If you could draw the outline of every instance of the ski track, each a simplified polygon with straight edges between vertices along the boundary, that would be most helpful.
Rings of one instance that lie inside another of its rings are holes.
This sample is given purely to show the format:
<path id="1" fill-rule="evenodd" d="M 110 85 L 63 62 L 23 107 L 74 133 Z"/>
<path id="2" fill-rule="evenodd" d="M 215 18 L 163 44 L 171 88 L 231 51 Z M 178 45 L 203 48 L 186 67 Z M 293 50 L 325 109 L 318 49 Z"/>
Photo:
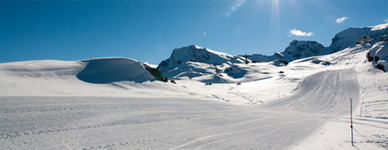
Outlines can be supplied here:
<path id="1" fill-rule="evenodd" d="M 184 144 L 173 148 L 170 150 L 173 150 L 185 147 L 200 141 L 202 141 L 213 138 L 227 135 L 234 134 L 235 134 L 252 130 L 255 130 L 268 127 L 271 126 L 276 126 L 280 125 L 296 123 L 298 122 L 310 120 L 310 118 L 308 119 L 293 121 L 285 122 L 276 124 L 272 124 L 259 127 L 255 128 L 246 129 L 242 130 L 238 130 L 224 133 L 218 134 L 216 134 L 199 138 Z M 201 146 L 195 149 L 199 149 L 204 148 L 204 147 L 214 143 L 215 141 L 211 142 L 208 142 Z M 223 138 L 218 138 L 221 139 Z"/>
<path id="2" fill-rule="evenodd" d="M 98 97 L 0 97 L 0 149 L 80 149 L 86 150 L 93 149 L 231 149 L 284 149 L 301 140 L 315 131 L 327 121 L 341 117 L 349 113 L 349 96 L 353 97 L 354 108 L 358 104 L 359 96 L 359 90 L 356 72 L 351 69 L 320 72 L 307 77 L 294 95 L 269 103 L 257 106 L 241 106 L 211 101 L 185 98 L 152 98 Z"/>

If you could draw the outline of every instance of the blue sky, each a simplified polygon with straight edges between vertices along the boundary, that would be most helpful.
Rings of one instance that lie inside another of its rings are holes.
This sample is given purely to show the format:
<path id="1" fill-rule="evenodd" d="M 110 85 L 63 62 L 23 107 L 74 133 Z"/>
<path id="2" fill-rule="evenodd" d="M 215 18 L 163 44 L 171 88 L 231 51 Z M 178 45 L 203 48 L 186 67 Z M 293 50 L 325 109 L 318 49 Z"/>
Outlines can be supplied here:
<path id="1" fill-rule="evenodd" d="M 272 54 L 276 51 L 283 51 L 292 40 L 315 40 L 328 47 L 335 34 L 347 28 L 354 26 L 371 26 L 385 23 L 388 18 L 388 0 L 382 0 L 141 0 L 119 1 L 2 1 L 0 3 L 1 10 L 0 31 L 0 63 L 17 61 L 51 59 L 60 60 L 77 60 L 100 57 L 128 57 L 144 62 L 156 64 L 169 57 L 173 49 L 193 44 L 234 55 L 249 54 Z"/>

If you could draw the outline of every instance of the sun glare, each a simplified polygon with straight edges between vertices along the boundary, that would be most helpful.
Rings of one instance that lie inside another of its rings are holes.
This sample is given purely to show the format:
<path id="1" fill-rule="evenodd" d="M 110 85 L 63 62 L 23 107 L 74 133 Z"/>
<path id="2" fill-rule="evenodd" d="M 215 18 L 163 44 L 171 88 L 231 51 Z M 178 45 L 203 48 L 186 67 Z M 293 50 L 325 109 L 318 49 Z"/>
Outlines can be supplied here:
<path id="1" fill-rule="evenodd" d="M 246 0 L 235 0 L 237 1 L 233 3 L 233 4 L 224 14 L 225 17 L 228 18 L 235 12 L 244 4 L 246 3 Z"/>

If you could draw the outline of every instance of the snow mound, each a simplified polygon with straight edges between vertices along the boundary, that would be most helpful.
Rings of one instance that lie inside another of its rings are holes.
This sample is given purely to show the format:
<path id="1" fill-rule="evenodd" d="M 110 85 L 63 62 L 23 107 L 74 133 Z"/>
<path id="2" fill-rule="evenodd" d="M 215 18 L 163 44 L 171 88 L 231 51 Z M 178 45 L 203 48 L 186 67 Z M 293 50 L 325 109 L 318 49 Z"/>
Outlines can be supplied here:
<path id="1" fill-rule="evenodd" d="M 132 81 L 141 83 L 146 81 L 155 80 L 151 73 L 147 71 L 141 63 L 135 60 L 127 58 L 99 58 L 97 59 L 92 59 L 84 60 L 81 62 L 86 63 L 86 67 L 82 71 L 77 74 L 77 78 L 83 81 L 91 83 L 108 83 L 120 81 Z"/>
<path id="2" fill-rule="evenodd" d="M 155 80 L 151 73 L 147 72 L 140 63 L 134 60 L 125 58 L 99 58 L 97 59 L 92 59 L 77 61 L 43 60 L 18 62 L 0 63 L 0 97 L 3 96 L 91 96 L 96 97 L 100 96 L 105 97 L 140 97 L 171 96 L 184 95 L 187 93 L 182 85 L 174 84 L 167 84 L 163 82 L 154 82 Z M 94 84 L 96 83 L 105 83 L 103 84 Z M 79 77 L 83 79 L 81 81 Z"/>
<path id="3" fill-rule="evenodd" d="M 333 52 L 336 52 L 352 46 L 356 45 L 357 43 L 362 44 L 365 42 L 369 42 L 373 45 L 374 43 L 388 38 L 388 24 L 381 24 L 383 25 L 379 25 L 368 27 L 352 27 L 341 32 L 335 35 L 336 36 L 332 39 L 332 43 L 330 46 Z"/>
<path id="4" fill-rule="evenodd" d="M 276 60 L 282 60 L 290 62 L 298 59 L 321 55 L 329 54 L 331 53 L 329 49 L 324 47 L 323 45 L 315 41 L 303 41 L 293 40 L 289 45 L 284 51 L 280 53 L 276 52 L 274 55 L 270 56 L 256 54 L 248 56 L 249 59 L 256 62 L 268 62 Z"/>

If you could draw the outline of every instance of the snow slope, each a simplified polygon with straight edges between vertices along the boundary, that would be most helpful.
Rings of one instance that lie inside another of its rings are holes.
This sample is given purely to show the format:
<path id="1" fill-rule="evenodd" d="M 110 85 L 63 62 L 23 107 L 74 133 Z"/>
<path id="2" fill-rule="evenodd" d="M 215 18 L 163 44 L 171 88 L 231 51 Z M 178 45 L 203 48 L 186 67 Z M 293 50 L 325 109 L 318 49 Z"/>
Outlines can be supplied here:
<path id="1" fill-rule="evenodd" d="M 348 98 L 343 94 L 357 92 L 346 87 L 358 85 L 357 81 L 354 75 L 355 71 L 349 69 L 329 72 L 321 72 L 306 79 L 302 86 L 300 94 L 310 92 L 309 87 L 314 87 L 318 89 L 316 95 L 312 94 L 296 100 L 304 101 L 308 99 L 315 101 L 310 107 L 317 107 L 322 105 L 318 102 L 325 100 L 329 104 L 333 103 L 340 104 L 339 108 L 324 107 L 319 110 L 327 113 L 323 116 L 310 114 L 314 110 L 304 111 L 297 111 L 289 109 L 274 110 L 270 105 L 253 107 L 239 106 L 195 99 L 177 98 L 131 98 L 87 97 L 1 97 L 0 116 L 2 130 L 0 132 L 1 136 L 0 143 L 4 149 L 140 149 L 260 149 L 283 149 L 309 135 L 327 119 L 329 114 L 337 117 L 337 113 L 345 111 L 347 103 L 343 103 Z M 330 99 L 326 99 L 325 89 L 332 86 L 341 89 L 345 93 L 339 93 Z M 285 100 L 283 104 L 293 104 L 294 97 L 290 100 Z M 324 77 L 324 81 L 316 77 Z M 344 79 L 348 82 L 338 82 Z"/>
<path id="2" fill-rule="evenodd" d="M 133 96 L 140 97 L 156 95 L 170 95 L 181 88 L 173 84 L 167 87 L 161 82 L 156 82 L 153 76 L 142 66 L 140 62 L 126 58 L 99 58 L 77 61 L 63 61 L 51 60 L 33 61 L 4 63 L 0 64 L 1 88 L 0 96 Z"/>
<path id="3" fill-rule="evenodd" d="M 344 115 L 349 113 L 348 109 L 350 104 L 349 103 L 349 99 L 352 98 L 354 103 L 357 104 L 359 100 L 359 87 L 357 79 L 357 74 L 354 69 L 348 69 L 346 70 L 330 70 L 318 73 L 312 75 L 307 77 L 303 82 L 296 93 L 289 97 L 265 104 L 264 106 L 271 108 L 282 108 L 291 111 L 300 111 L 300 112 L 322 116 L 339 116 Z M 353 105 L 354 109 L 357 107 Z"/>
<path id="4" fill-rule="evenodd" d="M 387 127 L 388 123 L 386 119 L 388 116 L 388 101 L 387 97 L 388 91 L 388 75 L 384 72 L 375 68 L 375 62 L 368 62 L 366 55 L 369 52 L 377 48 L 385 47 L 387 44 L 386 41 L 377 42 L 372 45 L 369 43 L 359 44 L 330 55 L 317 57 L 315 59 L 331 61 L 331 67 L 335 68 L 354 67 L 357 72 L 357 76 L 360 87 L 360 92 L 361 100 L 358 104 L 357 109 L 353 109 L 354 125 L 353 123 L 354 133 L 354 146 L 351 146 L 350 138 L 349 117 L 345 116 L 336 119 L 332 119 L 324 125 L 324 127 L 312 135 L 300 142 L 296 143 L 291 148 L 296 150 L 311 149 L 342 149 L 346 150 L 359 149 L 387 149 L 388 145 L 387 137 L 388 137 Z"/>

